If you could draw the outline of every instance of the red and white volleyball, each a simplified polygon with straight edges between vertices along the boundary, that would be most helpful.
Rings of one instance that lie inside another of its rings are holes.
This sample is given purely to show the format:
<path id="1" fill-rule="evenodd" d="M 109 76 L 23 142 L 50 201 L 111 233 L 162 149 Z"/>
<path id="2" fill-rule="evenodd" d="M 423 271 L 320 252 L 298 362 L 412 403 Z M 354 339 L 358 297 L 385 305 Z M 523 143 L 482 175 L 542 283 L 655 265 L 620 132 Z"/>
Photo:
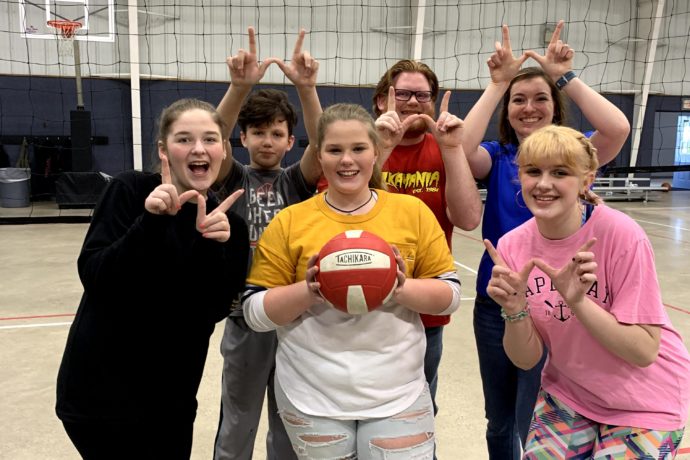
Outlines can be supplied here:
<path id="1" fill-rule="evenodd" d="M 320 284 L 320 295 L 335 307 L 351 314 L 364 314 L 379 307 L 390 299 L 397 284 L 397 265 L 394 252 L 387 242 L 375 234 L 361 230 L 349 230 L 334 237 L 322 247 L 316 264 L 319 268 L 316 279 Z"/>

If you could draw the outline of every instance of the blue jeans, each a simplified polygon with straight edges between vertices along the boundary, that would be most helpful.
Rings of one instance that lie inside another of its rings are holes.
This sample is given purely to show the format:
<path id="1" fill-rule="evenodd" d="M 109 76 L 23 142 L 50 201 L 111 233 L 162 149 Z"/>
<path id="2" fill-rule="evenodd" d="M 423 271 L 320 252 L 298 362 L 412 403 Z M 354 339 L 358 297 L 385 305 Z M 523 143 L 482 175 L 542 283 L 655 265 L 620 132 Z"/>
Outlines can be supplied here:
<path id="1" fill-rule="evenodd" d="M 522 446 L 526 440 L 541 382 L 541 373 L 547 352 L 535 367 L 527 371 L 517 368 L 508 358 L 503 347 L 504 321 L 500 315 L 500 306 L 488 297 L 476 296 L 473 321 L 485 402 L 485 415 L 488 421 L 486 434 L 489 456 L 491 460 L 501 460 L 520 459 Z"/>
<path id="2" fill-rule="evenodd" d="M 327 459 L 336 458 L 366 460 L 408 460 L 412 458 L 431 458 L 434 447 L 434 418 L 430 395 L 426 385 L 416 401 L 399 413 L 389 417 L 354 420 L 345 420 L 309 415 L 298 410 L 289 400 L 283 391 L 278 378 L 275 378 L 275 393 L 279 412 L 298 458 L 310 458 Z"/>

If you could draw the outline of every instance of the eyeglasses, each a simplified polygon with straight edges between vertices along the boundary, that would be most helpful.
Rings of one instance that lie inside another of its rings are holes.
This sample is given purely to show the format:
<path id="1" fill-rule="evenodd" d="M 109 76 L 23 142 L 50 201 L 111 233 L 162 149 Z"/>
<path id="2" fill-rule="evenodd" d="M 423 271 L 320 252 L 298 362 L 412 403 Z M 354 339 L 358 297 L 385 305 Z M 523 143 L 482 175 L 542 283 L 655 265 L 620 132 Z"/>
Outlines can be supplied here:
<path id="1" fill-rule="evenodd" d="M 421 103 L 425 103 L 431 101 L 432 95 L 432 91 L 415 91 L 403 89 L 395 89 L 395 99 L 401 101 L 409 101 L 414 94 L 417 101 Z"/>

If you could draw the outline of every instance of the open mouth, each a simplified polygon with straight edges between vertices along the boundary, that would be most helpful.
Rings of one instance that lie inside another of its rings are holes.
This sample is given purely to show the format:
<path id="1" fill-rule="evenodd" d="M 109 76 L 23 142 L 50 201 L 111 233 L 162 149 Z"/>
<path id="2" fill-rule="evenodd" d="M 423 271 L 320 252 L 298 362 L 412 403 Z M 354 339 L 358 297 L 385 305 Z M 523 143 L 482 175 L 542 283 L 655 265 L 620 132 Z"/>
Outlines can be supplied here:
<path id="1" fill-rule="evenodd" d="M 342 177 L 353 177 L 360 173 L 358 172 L 360 171 L 339 171 L 337 174 Z"/>
<path id="2" fill-rule="evenodd" d="M 204 162 L 198 161 L 199 162 L 195 162 L 189 163 L 188 167 L 190 170 L 194 175 L 201 175 L 205 174 L 208 170 L 210 166 L 208 162 Z"/>

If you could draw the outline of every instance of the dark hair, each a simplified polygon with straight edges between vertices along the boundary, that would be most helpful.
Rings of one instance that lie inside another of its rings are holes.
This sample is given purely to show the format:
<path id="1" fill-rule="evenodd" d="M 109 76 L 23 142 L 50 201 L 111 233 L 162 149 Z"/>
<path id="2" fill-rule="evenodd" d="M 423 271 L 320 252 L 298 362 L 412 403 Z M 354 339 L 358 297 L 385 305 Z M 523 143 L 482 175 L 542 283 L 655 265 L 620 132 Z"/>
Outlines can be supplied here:
<path id="1" fill-rule="evenodd" d="M 159 125 L 157 141 L 164 143 L 169 133 L 172 124 L 177 121 L 181 114 L 190 110 L 199 109 L 209 112 L 214 122 L 219 126 L 221 134 L 226 132 L 227 128 L 226 124 L 217 112 L 214 106 L 207 102 L 191 98 L 185 98 L 174 102 L 162 110 L 159 119 L 158 125 Z"/>
<path id="2" fill-rule="evenodd" d="M 420 73 L 424 75 L 429 83 L 432 95 L 432 101 L 435 102 L 439 93 L 439 83 L 436 74 L 425 64 L 418 61 L 410 60 L 400 60 L 390 68 L 386 72 L 381 78 L 376 87 L 373 99 L 373 111 L 378 118 L 382 113 L 378 106 L 377 102 L 380 97 L 384 97 L 387 100 L 389 88 L 394 82 L 398 75 L 405 72 Z"/>
<path id="3" fill-rule="evenodd" d="M 516 82 L 537 78 L 541 78 L 547 83 L 550 88 L 554 109 L 552 124 L 561 125 L 565 123 L 566 114 L 565 107 L 565 101 L 560 90 L 556 86 L 552 79 L 547 75 L 541 67 L 528 67 L 520 70 L 511 81 L 508 88 L 503 97 L 503 102 L 499 118 L 499 141 L 503 144 L 520 144 L 517 136 L 508 118 L 508 108 L 510 100 L 512 87 Z"/>
<path id="4" fill-rule="evenodd" d="M 357 104 L 345 103 L 339 103 L 327 107 L 323 112 L 319 120 L 317 132 L 317 148 L 321 151 L 326 130 L 329 125 L 337 121 L 346 121 L 353 120 L 361 122 L 366 128 L 369 137 L 377 154 L 379 154 L 379 139 L 372 116 L 361 106 Z M 374 166 L 372 176 L 369 181 L 369 188 L 386 189 L 383 182 L 381 170 L 377 162 Z"/>
<path id="5" fill-rule="evenodd" d="M 277 121 L 285 120 L 287 124 L 288 134 L 291 136 L 298 120 L 294 107 L 289 101 L 287 93 L 281 90 L 269 89 L 262 89 L 254 92 L 248 97 L 242 106 L 238 118 L 238 124 L 241 130 L 246 133 L 247 128 L 251 126 L 259 126 Z"/>

